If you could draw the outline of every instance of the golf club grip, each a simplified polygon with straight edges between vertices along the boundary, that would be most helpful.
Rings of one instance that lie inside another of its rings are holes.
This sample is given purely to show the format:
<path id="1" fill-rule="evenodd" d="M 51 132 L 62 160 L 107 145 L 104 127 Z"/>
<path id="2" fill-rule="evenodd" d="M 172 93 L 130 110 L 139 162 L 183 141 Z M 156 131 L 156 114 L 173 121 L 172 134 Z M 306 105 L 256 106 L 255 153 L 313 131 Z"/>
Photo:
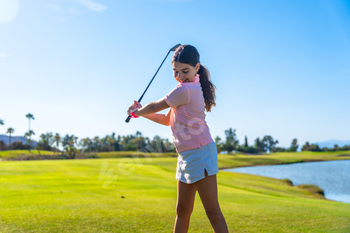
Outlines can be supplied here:
<path id="1" fill-rule="evenodd" d="M 130 123 L 129 122 L 131 118 L 130 114 L 125 121 L 126 123 Z"/>

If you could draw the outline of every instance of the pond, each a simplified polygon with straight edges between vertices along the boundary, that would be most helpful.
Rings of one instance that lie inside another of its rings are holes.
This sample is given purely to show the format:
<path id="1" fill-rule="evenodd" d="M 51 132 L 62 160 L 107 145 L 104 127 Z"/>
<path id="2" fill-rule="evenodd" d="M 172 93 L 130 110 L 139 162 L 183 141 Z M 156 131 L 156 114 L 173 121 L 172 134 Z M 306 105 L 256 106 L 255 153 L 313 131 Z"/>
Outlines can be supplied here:
<path id="1" fill-rule="evenodd" d="M 316 185 L 323 189 L 325 193 L 325 197 L 328 199 L 343 202 L 350 203 L 350 160 L 338 160 L 336 161 L 314 162 L 299 163 L 286 165 L 274 165 L 264 166 L 246 167 L 230 169 L 224 169 L 227 171 L 251 174 L 281 179 L 289 178 L 294 185 L 305 184 L 311 184 Z"/>

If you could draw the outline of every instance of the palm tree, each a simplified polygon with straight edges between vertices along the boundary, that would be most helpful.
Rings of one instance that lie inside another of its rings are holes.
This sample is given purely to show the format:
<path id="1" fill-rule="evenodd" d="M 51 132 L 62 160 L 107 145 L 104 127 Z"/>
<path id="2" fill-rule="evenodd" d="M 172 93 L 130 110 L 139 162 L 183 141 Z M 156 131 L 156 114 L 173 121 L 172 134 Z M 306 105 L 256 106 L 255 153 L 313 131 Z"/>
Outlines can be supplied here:
<path id="1" fill-rule="evenodd" d="M 98 136 L 95 136 L 93 139 L 93 143 L 95 150 L 95 152 L 96 154 L 99 146 L 99 142 L 100 140 Z"/>
<path id="2" fill-rule="evenodd" d="M 76 155 L 79 151 L 76 147 L 76 146 L 78 143 L 78 137 L 74 136 L 75 135 L 70 136 L 66 135 L 67 139 L 67 144 L 64 148 L 64 149 L 68 155 L 70 159 L 74 159 Z"/>
<path id="3" fill-rule="evenodd" d="M 25 133 L 24 137 L 27 138 L 29 137 L 29 145 L 28 149 L 30 152 L 31 146 L 31 136 L 36 134 L 33 132 L 35 131 L 30 130 L 29 131 Z M 27 146 L 28 144 L 28 139 L 27 141 Z"/>
<path id="4" fill-rule="evenodd" d="M 83 152 L 86 152 L 84 151 L 86 148 L 86 151 L 91 152 L 91 146 L 92 142 L 90 138 L 83 138 L 82 140 L 81 138 L 80 144 L 81 144 L 83 148 Z"/>
<path id="5" fill-rule="evenodd" d="M 42 134 L 40 135 L 41 141 L 40 143 L 42 147 L 42 150 L 51 150 L 52 147 L 51 147 L 54 142 L 54 138 L 52 132 L 50 132 L 48 133 Z"/>
<path id="6" fill-rule="evenodd" d="M 27 131 L 24 135 L 24 136 L 26 139 L 26 144 L 28 147 L 28 143 L 29 139 L 28 141 L 29 137 L 29 133 Z"/>
<path id="7" fill-rule="evenodd" d="M 110 151 L 114 151 L 114 149 L 112 149 L 112 144 L 113 146 L 116 141 L 115 138 L 111 137 L 108 137 L 107 139 L 109 150 Z"/>
<path id="8" fill-rule="evenodd" d="M 34 120 L 36 119 L 34 118 L 33 114 L 29 113 L 25 116 L 28 118 L 29 122 L 29 132 L 30 130 L 30 121 L 31 119 Z"/>
<path id="9" fill-rule="evenodd" d="M 104 137 L 99 139 L 100 150 L 101 152 L 105 150 L 105 147 L 107 143 L 107 138 L 109 136 Z"/>
<path id="10" fill-rule="evenodd" d="M 37 150 L 40 146 L 41 151 L 42 150 L 47 150 L 48 141 L 47 138 L 46 134 L 42 134 L 39 136 L 41 139 L 41 141 L 39 141 L 39 146 L 37 146 Z"/>
<path id="11" fill-rule="evenodd" d="M 11 145 L 11 134 L 14 133 L 14 129 L 10 127 L 11 128 L 8 128 L 6 133 L 10 134 L 9 135 L 9 148 Z"/>
<path id="12" fill-rule="evenodd" d="M 78 139 L 80 139 L 76 136 L 74 136 L 72 140 L 73 144 L 73 146 L 76 145 L 78 145 Z M 73 135 L 72 134 L 72 136 L 73 136 Z"/>
<path id="13" fill-rule="evenodd" d="M 28 133 L 29 137 L 29 152 L 31 148 L 31 136 L 36 134 L 33 132 L 35 131 L 31 131 L 30 128 L 30 121 L 31 119 L 35 120 L 34 116 L 32 115 L 34 114 L 29 113 L 25 116 L 28 118 L 29 122 L 29 129 Z"/>
<path id="14" fill-rule="evenodd" d="M 54 142 L 56 143 L 56 147 L 55 152 L 56 153 L 59 146 L 59 144 L 61 141 L 61 137 L 57 132 L 54 137 Z"/>

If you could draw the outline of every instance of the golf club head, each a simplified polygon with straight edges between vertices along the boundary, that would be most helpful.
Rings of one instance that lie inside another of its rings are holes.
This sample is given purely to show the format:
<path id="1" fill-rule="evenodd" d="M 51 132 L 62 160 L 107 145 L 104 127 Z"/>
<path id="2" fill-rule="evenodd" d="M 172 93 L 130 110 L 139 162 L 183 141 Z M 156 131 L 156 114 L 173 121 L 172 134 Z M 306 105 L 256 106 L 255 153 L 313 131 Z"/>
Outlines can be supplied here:
<path id="1" fill-rule="evenodd" d="M 178 44 L 176 45 L 170 49 L 170 51 L 174 51 L 180 46 L 182 45 L 180 44 Z"/>

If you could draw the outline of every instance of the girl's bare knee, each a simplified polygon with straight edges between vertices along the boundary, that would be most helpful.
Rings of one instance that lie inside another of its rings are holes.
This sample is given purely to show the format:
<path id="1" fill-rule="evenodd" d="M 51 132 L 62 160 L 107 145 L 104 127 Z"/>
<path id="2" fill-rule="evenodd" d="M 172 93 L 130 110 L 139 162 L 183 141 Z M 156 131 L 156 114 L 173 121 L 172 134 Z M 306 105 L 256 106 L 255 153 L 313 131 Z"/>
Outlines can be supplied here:
<path id="1" fill-rule="evenodd" d="M 177 204 L 176 211 L 177 216 L 181 217 L 184 216 L 190 216 L 193 210 L 193 207 L 191 207 L 187 205 L 185 205 Z"/>
<path id="2" fill-rule="evenodd" d="M 212 209 L 214 210 L 210 210 L 206 211 L 206 213 L 211 223 L 215 223 L 220 221 L 223 217 L 222 212 L 221 213 L 220 209 Z"/>

